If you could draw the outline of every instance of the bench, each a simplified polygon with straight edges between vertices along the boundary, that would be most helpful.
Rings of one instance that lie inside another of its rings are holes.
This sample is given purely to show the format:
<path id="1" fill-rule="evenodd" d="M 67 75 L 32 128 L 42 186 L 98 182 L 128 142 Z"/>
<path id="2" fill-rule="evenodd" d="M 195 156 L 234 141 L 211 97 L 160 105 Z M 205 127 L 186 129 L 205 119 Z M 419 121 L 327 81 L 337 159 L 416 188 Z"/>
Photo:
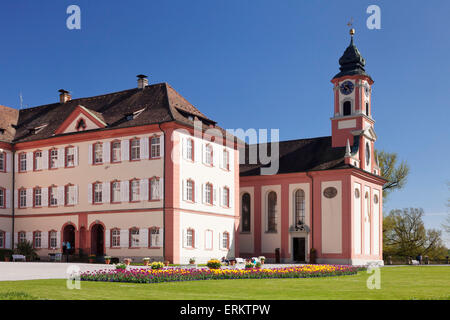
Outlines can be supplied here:
<path id="1" fill-rule="evenodd" d="M 13 262 L 18 261 L 16 260 L 21 260 L 25 262 L 26 261 L 26 257 L 23 255 L 12 255 Z"/>

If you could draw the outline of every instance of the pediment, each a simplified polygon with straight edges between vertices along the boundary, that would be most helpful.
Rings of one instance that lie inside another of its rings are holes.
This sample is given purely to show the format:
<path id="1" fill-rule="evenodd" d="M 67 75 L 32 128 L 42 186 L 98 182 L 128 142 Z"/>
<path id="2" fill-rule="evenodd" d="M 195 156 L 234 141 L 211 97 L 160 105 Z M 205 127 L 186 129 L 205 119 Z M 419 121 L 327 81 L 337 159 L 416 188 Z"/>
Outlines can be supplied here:
<path id="1" fill-rule="evenodd" d="M 68 117 L 64 121 L 58 128 L 55 132 L 55 134 L 62 134 L 75 132 L 79 132 L 98 129 L 106 127 L 106 123 L 100 113 L 94 111 L 80 105 L 78 105 Z"/>

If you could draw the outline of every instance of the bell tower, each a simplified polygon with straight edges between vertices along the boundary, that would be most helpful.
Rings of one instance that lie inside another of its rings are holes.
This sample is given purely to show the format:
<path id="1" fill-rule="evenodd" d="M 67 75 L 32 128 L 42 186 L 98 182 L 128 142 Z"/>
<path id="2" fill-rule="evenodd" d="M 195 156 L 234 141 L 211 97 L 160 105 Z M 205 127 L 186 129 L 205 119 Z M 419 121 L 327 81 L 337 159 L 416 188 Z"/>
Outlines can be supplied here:
<path id="1" fill-rule="evenodd" d="M 342 56 L 339 60 L 340 68 L 340 72 L 334 76 L 332 80 L 334 95 L 334 113 L 331 119 L 332 129 L 332 147 L 347 147 L 346 157 L 351 159 L 347 159 L 349 163 L 372 173 L 377 173 L 377 167 L 374 157 L 374 144 L 376 137 L 373 127 L 375 122 L 372 116 L 372 107 L 371 100 L 372 86 L 374 82 L 370 76 L 365 72 L 365 60 L 354 43 L 354 38 L 355 30 L 351 28 L 350 32 L 351 40 L 349 45 Z"/>

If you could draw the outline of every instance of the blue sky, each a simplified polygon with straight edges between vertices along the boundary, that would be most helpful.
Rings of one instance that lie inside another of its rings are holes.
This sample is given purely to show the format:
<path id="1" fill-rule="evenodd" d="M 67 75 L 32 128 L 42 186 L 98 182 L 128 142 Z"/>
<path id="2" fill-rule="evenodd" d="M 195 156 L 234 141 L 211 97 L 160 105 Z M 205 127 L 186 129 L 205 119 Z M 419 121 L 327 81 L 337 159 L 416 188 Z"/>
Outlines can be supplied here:
<path id="1" fill-rule="evenodd" d="M 355 42 L 367 62 L 366 69 L 375 81 L 373 88 L 373 115 L 378 136 L 377 148 L 396 153 L 410 164 L 411 170 L 407 186 L 391 195 L 384 210 L 407 207 L 423 207 L 426 213 L 425 221 L 428 227 L 439 227 L 448 211 L 445 204 L 450 192 L 445 183 L 450 180 L 449 159 L 450 154 L 449 103 L 450 45 L 449 0 L 433 1 L 431 5 L 422 1 L 309 1 L 303 0 L 253 1 L 247 0 L 141 1 L 33 1 L 17 0 L 0 3 L 0 104 L 19 107 L 19 93 L 23 94 L 24 104 L 29 107 L 57 101 L 59 88 L 70 90 L 75 98 L 95 95 L 136 87 L 135 75 L 142 73 L 149 75 L 150 82 L 168 82 L 198 108 L 225 128 L 279 128 L 281 140 L 330 135 L 330 121 L 333 105 L 331 78 L 338 72 L 338 60 L 349 43 L 347 22 L 353 16 L 356 31 Z M 381 7 L 381 30 L 369 30 L 366 26 L 366 7 L 375 3 Z M 67 30 L 66 25 L 66 9 L 71 3 L 81 7 L 81 30 Z"/>

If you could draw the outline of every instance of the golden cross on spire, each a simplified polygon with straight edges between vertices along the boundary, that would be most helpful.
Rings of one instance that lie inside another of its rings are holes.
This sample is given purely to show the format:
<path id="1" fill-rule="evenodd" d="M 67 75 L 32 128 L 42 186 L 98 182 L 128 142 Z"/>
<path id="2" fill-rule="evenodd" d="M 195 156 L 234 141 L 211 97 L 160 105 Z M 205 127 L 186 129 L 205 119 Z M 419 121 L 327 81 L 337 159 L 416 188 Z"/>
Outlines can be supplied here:
<path id="1" fill-rule="evenodd" d="M 353 24 L 353 16 L 351 19 L 347 24 L 347 26 L 351 27 Z"/>

